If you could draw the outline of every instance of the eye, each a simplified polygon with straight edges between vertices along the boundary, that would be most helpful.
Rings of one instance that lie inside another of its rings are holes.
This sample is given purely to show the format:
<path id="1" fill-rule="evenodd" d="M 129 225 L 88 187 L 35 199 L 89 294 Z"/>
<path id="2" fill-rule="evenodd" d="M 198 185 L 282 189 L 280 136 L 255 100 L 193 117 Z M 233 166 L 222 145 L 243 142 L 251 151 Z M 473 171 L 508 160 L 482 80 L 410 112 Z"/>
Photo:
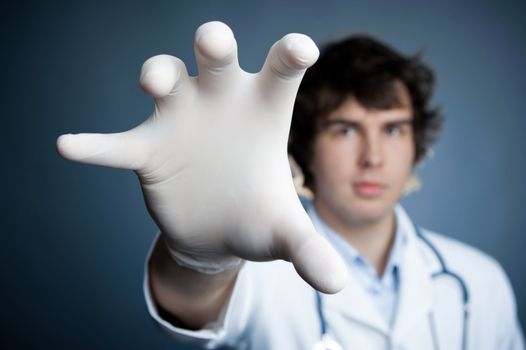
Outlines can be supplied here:
<path id="1" fill-rule="evenodd" d="M 402 134 L 402 126 L 397 124 L 391 124 L 393 125 L 388 125 L 385 127 L 385 131 L 387 135 L 392 136 L 400 136 L 398 135 Z"/>
<path id="2" fill-rule="evenodd" d="M 353 127 L 349 126 L 345 126 L 338 129 L 337 133 L 343 136 L 350 136 L 354 134 L 355 133 L 355 129 Z"/>

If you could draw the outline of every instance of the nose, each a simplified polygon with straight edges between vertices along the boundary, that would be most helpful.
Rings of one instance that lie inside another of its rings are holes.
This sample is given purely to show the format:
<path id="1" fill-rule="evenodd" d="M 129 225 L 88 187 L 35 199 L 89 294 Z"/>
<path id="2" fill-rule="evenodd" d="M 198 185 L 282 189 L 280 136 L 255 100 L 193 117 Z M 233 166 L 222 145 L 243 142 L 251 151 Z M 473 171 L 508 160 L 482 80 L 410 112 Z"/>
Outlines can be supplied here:
<path id="1" fill-rule="evenodd" d="M 378 167 L 382 165 L 384 159 L 382 146 L 380 138 L 378 135 L 368 134 L 363 137 L 360 158 L 360 165 L 365 168 L 373 168 Z"/>

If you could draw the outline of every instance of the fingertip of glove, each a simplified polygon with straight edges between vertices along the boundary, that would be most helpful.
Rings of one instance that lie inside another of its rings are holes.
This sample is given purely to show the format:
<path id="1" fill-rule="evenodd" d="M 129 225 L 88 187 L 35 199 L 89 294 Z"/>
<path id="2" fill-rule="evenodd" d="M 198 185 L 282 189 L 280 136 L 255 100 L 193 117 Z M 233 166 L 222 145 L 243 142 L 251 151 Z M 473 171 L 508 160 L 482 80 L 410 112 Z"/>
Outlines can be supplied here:
<path id="1" fill-rule="evenodd" d="M 236 43 L 233 31 L 224 23 L 217 21 L 209 22 L 202 25 L 197 29 L 195 36 L 195 42 L 200 52 L 208 59 L 215 61 L 221 61 L 231 56 L 234 51 L 235 51 Z"/>
<path id="2" fill-rule="evenodd" d="M 72 134 L 63 134 L 58 137 L 55 144 L 56 150 L 57 153 L 64 158 L 69 158 L 68 155 L 68 151 L 71 138 Z"/>
<path id="3" fill-rule="evenodd" d="M 344 288 L 347 280 L 347 268 L 341 257 L 336 252 L 328 242 L 320 236 L 314 236 L 306 242 L 305 242 L 292 258 L 293 265 L 301 277 L 314 288 L 326 294 L 333 294 L 338 292 Z"/>
<path id="4" fill-rule="evenodd" d="M 141 73 L 139 79 L 142 90 L 149 95 L 155 98 L 163 97 L 173 92 L 173 90 L 177 85 L 181 85 L 184 80 L 183 78 L 186 74 L 186 69 L 183 62 L 176 57 L 164 54 L 154 56 L 145 61 L 141 69 Z"/>
<path id="5" fill-rule="evenodd" d="M 162 74 L 162 72 L 151 71 L 146 73 L 141 77 L 140 82 L 141 87 L 146 93 L 155 98 L 159 98 L 165 96 L 169 94 L 174 84 L 174 79 L 167 74 Z"/>
<path id="6" fill-rule="evenodd" d="M 324 278 L 320 280 L 317 289 L 321 292 L 328 294 L 333 294 L 337 293 L 342 290 L 345 286 L 347 281 L 347 270 L 343 262 L 341 266 L 334 265 L 324 277 Z"/>
<path id="7" fill-rule="evenodd" d="M 311 38 L 307 35 L 296 33 L 286 34 L 282 39 L 283 50 L 280 50 L 281 59 L 291 68 L 296 69 L 304 69 L 309 67 L 315 63 L 319 56 L 319 49 Z"/>
<path id="8" fill-rule="evenodd" d="M 323 293 L 328 294 L 333 294 L 337 293 L 342 290 L 345 286 L 347 281 L 347 269 L 345 265 L 341 259 L 331 259 L 332 261 L 325 262 L 323 267 L 316 278 L 311 285 L 316 289 Z"/>
<path id="9" fill-rule="evenodd" d="M 210 21 L 199 26 L 195 34 L 195 41 L 198 42 L 203 38 L 203 35 L 213 33 L 220 36 L 233 38 L 234 36 L 233 32 L 229 26 L 222 22 L 218 21 Z"/>

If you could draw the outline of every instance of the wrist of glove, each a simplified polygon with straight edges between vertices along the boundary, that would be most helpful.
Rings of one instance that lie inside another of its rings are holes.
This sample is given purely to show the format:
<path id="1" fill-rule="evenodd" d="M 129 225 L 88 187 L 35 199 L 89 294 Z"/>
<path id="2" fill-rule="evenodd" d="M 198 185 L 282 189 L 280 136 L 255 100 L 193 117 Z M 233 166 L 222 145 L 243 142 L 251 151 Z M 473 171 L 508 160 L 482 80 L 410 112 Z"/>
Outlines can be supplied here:
<path id="1" fill-rule="evenodd" d="M 205 256 L 197 254 L 191 250 L 185 250 L 174 244 L 170 244 L 169 238 L 163 237 L 168 251 L 173 260 L 180 266 L 205 274 L 217 274 L 237 268 L 241 263 L 243 259 L 235 256 L 222 256 L 224 257 L 216 256 Z"/>

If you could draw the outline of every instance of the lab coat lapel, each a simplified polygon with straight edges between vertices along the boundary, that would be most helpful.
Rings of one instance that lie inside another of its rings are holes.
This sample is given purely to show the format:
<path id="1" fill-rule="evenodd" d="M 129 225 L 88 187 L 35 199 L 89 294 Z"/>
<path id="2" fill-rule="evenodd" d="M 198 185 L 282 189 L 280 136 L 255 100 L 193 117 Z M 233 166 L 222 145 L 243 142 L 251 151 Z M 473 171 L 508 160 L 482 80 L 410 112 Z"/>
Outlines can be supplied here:
<path id="1" fill-rule="evenodd" d="M 326 304 L 326 308 L 332 313 L 338 313 L 345 318 L 348 318 L 372 328 L 384 334 L 388 334 L 389 327 L 379 313 L 379 311 L 373 301 L 363 288 L 363 284 L 358 281 L 351 272 L 349 274 L 346 286 L 342 291 L 334 295 L 329 295 L 325 296 Z"/>
<path id="2" fill-rule="evenodd" d="M 399 298 L 393 328 L 393 337 L 403 337 L 403 333 L 409 330 L 414 326 L 416 322 L 427 322 L 427 318 L 432 306 L 432 290 L 431 271 L 429 263 L 425 258 L 419 245 L 419 240 L 413 226 L 408 217 L 404 214 L 401 221 L 407 233 L 407 248 L 401 265 Z"/>

